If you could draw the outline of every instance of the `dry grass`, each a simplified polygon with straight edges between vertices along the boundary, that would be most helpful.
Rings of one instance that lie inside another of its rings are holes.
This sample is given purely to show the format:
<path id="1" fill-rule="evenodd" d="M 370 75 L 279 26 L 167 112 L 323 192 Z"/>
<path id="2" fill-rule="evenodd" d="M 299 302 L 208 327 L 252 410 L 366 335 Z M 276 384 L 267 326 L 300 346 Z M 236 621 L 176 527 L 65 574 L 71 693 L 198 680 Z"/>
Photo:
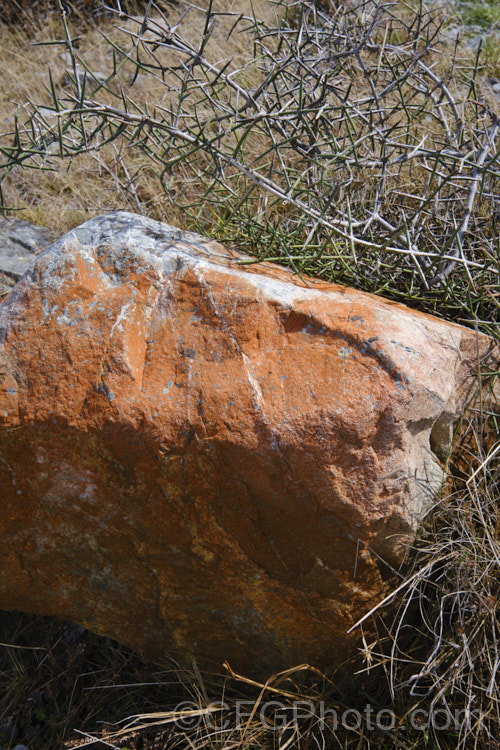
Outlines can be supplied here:
<path id="1" fill-rule="evenodd" d="M 138 211 L 181 227 L 187 227 L 191 223 L 181 210 L 176 208 L 163 190 L 148 155 L 124 141 L 73 156 L 69 162 L 41 169 L 31 163 L 24 169 L 15 169 L 3 183 L 4 204 L 21 213 L 22 217 L 64 233 L 92 216 L 117 209 Z M 63 96 L 72 93 L 72 56 L 64 44 L 53 46 L 54 39 L 65 37 L 58 13 L 46 16 L 42 26 L 27 29 L 0 25 L 0 64 L 10 85 L 0 88 L 0 143 L 12 143 L 16 122 L 26 121 L 35 107 L 40 113 L 40 128 L 53 126 L 51 80 Z M 77 29 L 79 38 L 74 45 L 81 71 L 87 68 L 102 76 L 110 76 L 115 67 L 122 66 L 108 86 L 114 95 L 122 89 L 133 96 L 140 108 L 152 108 L 165 102 L 164 80 L 155 76 L 136 75 L 136 69 L 115 47 L 130 48 L 130 32 L 137 32 L 140 24 L 132 17 L 112 22 L 107 19 Z M 242 32 L 228 37 L 239 14 L 254 11 L 268 24 L 272 24 L 276 12 L 273 4 L 264 0 L 232 4 L 219 2 L 221 15 L 207 45 L 206 53 L 234 69 L 245 64 L 251 56 L 251 36 Z M 195 44 L 205 20 L 203 2 L 199 9 L 192 7 L 183 21 L 183 37 L 187 43 Z M 194 196 L 200 189 L 196 186 L 186 186 L 189 177 L 180 166 L 172 191 Z M 165 18 L 173 25 L 187 9 L 174 4 L 164 9 Z M 168 53 L 162 58 L 167 71 L 176 61 L 175 53 Z M 101 90 L 105 103 L 114 104 L 114 97 Z M 92 77 L 88 87 L 92 92 Z"/>
<path id="2" fill-rule="evenodd" d="M 424 710 L 427 715 L 439 717 L 436 723 L 438 729 L 430 728 L 428 741 L 436 748 L 496 747 L 500 728 L 499 653 L 500 615 L 498 604 L 500 593 L 500 414 L 479 409 L 469 409 L 465 415 L 449 466 L 449 480 L 443 496 L 432 508 L 422 526 L 399 585 L 387 599 L 385 607 L 372 613 L 378 617 L 379 637 L 372 649 L 370 667 L 390 689 L 392 703 L 398 707 L 402 723 L 414 710 Z M 439 727 L 456 716 L 460 717 L 449 732 L 440 731 Z"/>
<path id="3" fill-rule="evenodd" d="M 389 296 L 495 334 L 500 292 L 498 252 L 499 123 L 495 96 L 483 73 L 481 59 L 442 38 L 440 12 L 364 0 L 346 5 L 332 3 L 328 13 L 309 3 L 274 3 L 261 0 L 233 10 L 213 2 L 204 10 L 191 7 L 152 12 L 148 18 L 128 17 L 78 35 L 68 26 L 42 30 L 42 43 L 58 38 L 59 44 L 37 47 L 42 80 L 25 84 L 24 73 L 18 76 L 19 85 L 29 86 L 15 97 L 25 102 L 15 121 L 12 109 L 1 142 L 0 184 L 4 204 L 62 232 L 90 215 L 117 208 L 129 209 L 206 233 L 259 257 L 277 260 L 301 273 L 311 273 Z"/>

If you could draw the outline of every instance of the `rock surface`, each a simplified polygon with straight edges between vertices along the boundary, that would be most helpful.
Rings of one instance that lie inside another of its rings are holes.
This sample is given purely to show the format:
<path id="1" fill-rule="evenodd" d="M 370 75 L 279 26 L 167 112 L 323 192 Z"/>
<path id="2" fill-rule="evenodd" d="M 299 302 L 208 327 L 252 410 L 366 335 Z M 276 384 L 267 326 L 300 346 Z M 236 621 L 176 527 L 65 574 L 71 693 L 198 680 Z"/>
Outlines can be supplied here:
<path id="1" fill-rule="evenodd" d="M 478 359 L 499 358 L 490 341 L 473 332 L 358 291 L 313 280 L 304 281 L 271 264 L 245 265 L 247 258 L 204 239 L 132 214 L 116 213 L 89 221 L 52 244 L 0 305 L 0 460 L 2 564 L 0 607 L 61 616 L 157 657 L 168 651 L 208 657 L 247 671 L 261 672 L 307 661 L 323 667 L 341 664 L 357 642 L 345 631 L 377 601 L 382 585 L 383 559 L 396 566 L 443 475 L 440 460 L 448 450 L 453 422 L 475 382 Z"/>
<path id="2" fill-rule="evenodd" d="M 46 247 L 57 239 L 57 235 L 52 231 L 37 225 L 20 219 L 0 218 L 0 298 L 10 291 L 20 277 L 30 268 L 38 254 Z"/>

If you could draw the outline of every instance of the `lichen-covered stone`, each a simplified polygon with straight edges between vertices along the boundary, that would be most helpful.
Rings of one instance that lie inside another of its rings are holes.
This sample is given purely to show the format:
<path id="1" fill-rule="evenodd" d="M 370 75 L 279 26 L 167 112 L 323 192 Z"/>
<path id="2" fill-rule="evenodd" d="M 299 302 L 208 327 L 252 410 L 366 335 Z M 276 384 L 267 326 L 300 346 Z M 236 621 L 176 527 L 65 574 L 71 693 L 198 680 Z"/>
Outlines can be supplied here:
<path id="1" fill-rule="evenodd" d="M 0 461 L 2 561 L 0 583 L 0 607 L 65 617 L 157 657 L 168 651 L 224 660 L 244 670 L 264 671 L 306 661 L 324 667 L 341 663 L 356 644 L 345 632 L 378 598 L 381 588 L 380 559 L 398 565 L 424 511 L 443 479 L 442 463 L 451 439 L 451 428 L 475 382 L 477 358 L 498 357 L 491 341 L 470 331 L 359 291 L 295 276 L 271 264 L 245 265 L 246 257 L 199 237 L 132 214 L 116 213 L 89 221 L 52 244 L 0 305 Z"/>

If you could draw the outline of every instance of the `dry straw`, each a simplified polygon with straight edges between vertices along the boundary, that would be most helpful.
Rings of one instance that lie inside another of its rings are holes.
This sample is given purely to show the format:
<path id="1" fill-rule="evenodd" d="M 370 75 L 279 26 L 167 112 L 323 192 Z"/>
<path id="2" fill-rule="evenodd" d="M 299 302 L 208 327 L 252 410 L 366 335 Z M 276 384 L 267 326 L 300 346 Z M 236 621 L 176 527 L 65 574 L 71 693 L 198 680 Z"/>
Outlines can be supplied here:
<path id="1" fill-rule="evenodd" d="M 6 206 L 16 183 L 28 169 L 60 174 L 83 163 L 98 177 L 113 180 L 118 205 L 172 221 L 233 243 L 257 257 L 288 264 L 301 273 L 313 273 L 410 302 L 419 307 L 496 332 L 499 303 L 499 119 L 484 89 L 479 58 L 464 57 L 460 47 L 442 43 L 440 14 L 428 12 L 422 4 L 411 10 L 394 3 L 354 0 L 322 10 L 314 3 L 260 3 L 265 22 L 251 5 L 239 12 L 221 10 L 213 1 L 204 11 L 190 5 L 175 21 L 151 3 L 145 16 L 123 16 L 101 38 L 107 49 L 96 71 L 92 53 L 73 35 L 64 14 L 61 38 L 49 44 L 69 62 L 64 87 L 50 73 L 46 82 L 46 95 L 26 103 L 11 132 L 1 140 L 0 186 Z"/>

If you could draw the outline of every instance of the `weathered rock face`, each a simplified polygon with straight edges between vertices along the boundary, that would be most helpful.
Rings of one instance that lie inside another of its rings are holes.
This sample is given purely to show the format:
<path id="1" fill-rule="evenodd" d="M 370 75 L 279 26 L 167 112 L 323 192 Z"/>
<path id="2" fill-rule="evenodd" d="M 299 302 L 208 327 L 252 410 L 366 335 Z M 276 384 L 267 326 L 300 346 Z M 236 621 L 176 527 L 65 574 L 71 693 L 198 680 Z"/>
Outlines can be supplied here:
<path id="1" fill-rule="evenodd" d="M 0 463 L 2 555 L 0 585 L 0 607 L 61 616 L 156 656 L 171 651 L 229 660 L 234 667 L 262 671 L 307 661 L 324 667 L 342 662 L 355 644 L 345 632 L 376 600 L 382 584 L 377 555 L 397 565 L 426 505 L 442 480 L 441 458 L 448 449 L 453 419 L 460 413 L 476 372 L 475 359 L 494 355 L 489 341 L 467 330 L 354 290 L 311 280 L 306 282 L 270 264 L 243 265 L 248 259 L 201 238 L 131 214 L 117 213 L 87 222 L 49 247 L 0 305 Z"/>
<path id="2" fill-rule="evenodd" d="M 0 218 L 0 298 L 10 291 L 17 281 L 30 267 L 39 253 L 57 238 L 56 234 L 45 228 L 20 219 Z"/>

